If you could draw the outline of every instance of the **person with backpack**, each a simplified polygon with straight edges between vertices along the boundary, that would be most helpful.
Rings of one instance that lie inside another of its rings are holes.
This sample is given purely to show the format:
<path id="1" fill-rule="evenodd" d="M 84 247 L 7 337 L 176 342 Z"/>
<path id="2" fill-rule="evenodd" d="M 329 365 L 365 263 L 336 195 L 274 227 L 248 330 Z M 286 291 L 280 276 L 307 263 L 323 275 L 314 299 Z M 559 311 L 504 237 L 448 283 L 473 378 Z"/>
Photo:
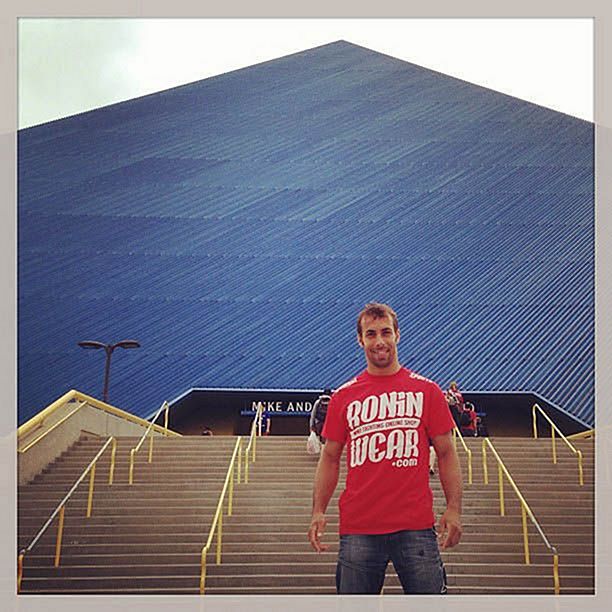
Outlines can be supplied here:
<path id="1" fill-rule="evenodd" d="M 472 437 L 477 435 L 477 428 L 478 418 L 473 403 L 467 402 L 460 414 L 459 424 L 462 435 Z"/>
<path id="2" fill-rule="evenodd" d="M 321 442 L 325 444 L 325 440 L 322 436 L 322 432 L 332 392 L 330 388 L 326 388 L 316 401 L 312 409 L 309 426 L 311 433 L 313 430 Z"/>
<path id="3" fill-rule="evenodd" d="M 327 408 L 331 399 L 331 389 L 326 388 L 316 401 L 312 409 L 309 424 L 310 432 L 307 444 L 307 452 L 312 455 L 319 455 L 322 445 L 326 442 L 322 435 L 322 432 L 327 412 Z"/>

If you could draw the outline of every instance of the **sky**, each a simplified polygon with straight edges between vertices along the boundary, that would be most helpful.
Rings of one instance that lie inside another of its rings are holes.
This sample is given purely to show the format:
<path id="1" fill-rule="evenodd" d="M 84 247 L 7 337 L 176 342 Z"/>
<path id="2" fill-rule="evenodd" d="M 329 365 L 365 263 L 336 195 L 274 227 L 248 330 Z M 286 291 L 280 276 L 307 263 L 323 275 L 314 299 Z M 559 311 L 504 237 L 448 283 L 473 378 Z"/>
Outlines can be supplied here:
<path id="1" fill-rule="evenodd" d="M 593 121 L 593 24 L 591 19 L 545 18 L 479 19 L 258 19 L 114 19 L 20 18 L 18 29 L 18 68 L 19 128 L 28 127 L 121 101 L 149 94 L 342 39 L 425 67 L 587 120 Z"/>

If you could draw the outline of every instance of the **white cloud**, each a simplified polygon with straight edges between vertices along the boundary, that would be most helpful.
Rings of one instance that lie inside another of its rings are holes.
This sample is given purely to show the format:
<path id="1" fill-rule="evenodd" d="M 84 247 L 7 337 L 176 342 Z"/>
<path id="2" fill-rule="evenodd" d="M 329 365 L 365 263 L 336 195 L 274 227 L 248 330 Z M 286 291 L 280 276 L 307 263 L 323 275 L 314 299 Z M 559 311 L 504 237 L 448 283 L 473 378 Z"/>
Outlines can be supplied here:
<path id="1" fill-rule="evenodd" d="M 588 19 L 102 19 L 21 19 L 20 24 L 20 128 L 169 88 L 341 39 L 588 120 L 593 119 L 593 38 L 592 21 Z"/>

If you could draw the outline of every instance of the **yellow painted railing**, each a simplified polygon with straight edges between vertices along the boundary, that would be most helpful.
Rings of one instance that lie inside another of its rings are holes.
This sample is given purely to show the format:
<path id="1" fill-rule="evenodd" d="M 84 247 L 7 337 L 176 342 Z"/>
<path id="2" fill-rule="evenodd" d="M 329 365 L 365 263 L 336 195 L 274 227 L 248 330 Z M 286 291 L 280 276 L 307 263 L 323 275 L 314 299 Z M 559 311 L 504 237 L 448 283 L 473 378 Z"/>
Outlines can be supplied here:
<path id="1" fill-rule="evenodd" d="M 17 433 L 18 440 L 37 428 L 44 426 L 45 421 L 55 413 L 71 401 L 76 401 L 81 404 L 69 414 L 64 417 L 60 422 L 54 424 L 44 433 L 26 447 L 19 449 L 22 453 L 45 437 L 49 432 L 71 416 L 86 406 L 92 407 L 132 423 L 147 428 L 150 424 L 148 421 L 90 396 L 75 390 L 71 390 L 66 393 L 18 428 Z M 165 429 L 158 425 L 154 425 L 154 429 L 159 433 L 170 436 L 181 436 L 176 432 Z"/>
<path id="2" fill-rule="evenodd" d="M 468 484 L 472 484 L 473 480 L 472 463 L 472 451 L 467 446 L 464 440 L 462 435 L 456 426 L 453 430 L 453 440 L 456 449 L 458 445 L 456 441 L 458 437 L 467 455 L 468 463 Z"/>
<path id="3" fill-rule="evenodd" d="M 488 438 L 484 438 L 482 444 L 483 470 L 485 484 L 489 484 L 486 447 L 489 447 L 495 458 L 498 466 L 498 479 L 500 506 L 500 515 L 505 517 L 505 509 L 503 480 L 505 475 L 518 498 L 521 505 L 523 536 L 523 543 L 525 559 L 525 564 L 530 565 L 530 557 L 527 526 L 527 518 L 528 516 L 553 556 L 553 584 L 555 594 L 559 594 L 560 590 L 559 573 L 558 569 L 559 563 L 559 557 L 556 548 L 550 544 L 543 531 L 503 462 L 499 456 L 493 445 Z"/>
<path id="4" fill-rule="evenodd" d="M 149 437 L 149 446 L 148 463 L 152 463 L 153 453 L 153 443 L 154 423 L 162 412 L 165 411 L 165 423 L 163 431 L 166 436 L 168 433 L 168 416 L 169 406 L 168 402 L 164 401 L 150 422 L 147 428 L 141 437 L 137 445 L 130 450 L 130 460 L 128 481 L 129 485 L 133 485 L 133 479 L 135 456 L 142 446 L 147 436 Z"/>
<path id="5" fill-rule="evenodd" d="M 200 593 L 204 595 L 205 589 L 206 567 L 206 559 L 214 537 L 215 529 L 217 529 L 217 540 L 216 563 L 221 564 L 222 536 L 223 514 L 222 507 L 227 488 L 229 487 L 228 516 L 232 515 L 234 469 L 237 473 L 236 483 L 241 483 L 241 472 L 242 438 L 239 438 L 235 446 L 223 489 L 217 507 L 207 542 L 202 550 L 201 559 Z M 256 462 L 256 441 L 258 434 L 261 435 L 261 429 L 260 425 L 262 410 L 262 405 L 258 405 L 251 427 L 248 445 L 244 452 L 244 484 L 248 483 L 250 462 Z"/>
<path id="6" fill-rule="evenodd" d="M 39 436 L 29 443 L 22 448 L 18 448 L 18 453 L 25 453 L 41 441 L 48 435 L 59 427 L 70 418 L 80 411 L 80 409 L 87 405 L 86 401 L 81 401 L 77 406 L 66 415 L 50 427 Z"/>
<path id="7" fill-rule="evenodd" d="M 256 442 L 258 435 L 261 435 L 261 423 L 262 405 L 260 404 L 257 409 L 255 416 L 252 423 L 248 445 L 247 445 L 244 458 L 245 462 L 244 472 L 245 476 L 245 483 L 248 483 L 249 475 L 249 462 L 256 462 L 256 448 L 257 442 Z"/>
<path id="8" fill-rule="evenodd" d="M 586 431 L 566 436 L 567 440 L 577 439 L 581 439 L 594 438 L 595 436 L 595 429 L 591 429 Z"/>
<path id="9" fill-rule="evenodd" d="M 240 465 L 242 448 L 242 438 L 238 437 L 230 462 L 223 487 L 213 520 L 207 541 L 201 552 L 200 594 L 204 594 L 205 590 L 206 568 L 207 555 L 212 545 L 213 539 L 216 531 L 217 536 L 216 555 L 216 563 L 218 566 L 221 562 L 223 528 L 223 507 L 226 494 L 229 489 L 227 515 L 232 517 L 233 505 L 233 500 L 234 474 L 237 473 L 237 483 L 240 484 L 240 475 L 239 468 L 235 467 Z"/>
<path id="10" fill-rule="evenodd" d="M 533 437 L 538 439 L 537 422 L 537 411 L 548 421 L 551 426 L 552 454 L 553 460 L 553 464 L 557 464 L 556 441 L 555 432 L 558 433 L 561 438 L 567 445 L 573 453 L 577 456 L 578 462 L 579 482 L 581 486 L 584 485 L 583 466 L 583 459 L 582 452 L 574 447 L 558 428 L 554 423 L 538 404 L 534 404 L 532 408 L 533 432 Z"/>
<path id="11" fill-rule="evenodd" d="M 17 572 L 17 592 L 21 592 L 21 586 L 23 574 L 23 564 L 25 556 L 36 544 L 40 538 L 52 523 L 56 516 L 58 516 L 58 529 L 56 539 L 54 566 L 58 567 L 60 562 L 62 539 L 63 535 L 65 506 L 68 501 L 74 492 L 83 481 L 89 472 L 90 476 L 86 514 L 86 518 L 90 518 L 92 513 L 95 476 L 96 464 L 108 447 L 112 445 L 108 482 L 109 486 L 113 484 L 116 448 L 117 443 L 115 438 L 111 435 L 90 463 L 85 469 L 70 490 L 59 504 L 46 522 L 27 547 L 21 550 L 18 556 Z"/>

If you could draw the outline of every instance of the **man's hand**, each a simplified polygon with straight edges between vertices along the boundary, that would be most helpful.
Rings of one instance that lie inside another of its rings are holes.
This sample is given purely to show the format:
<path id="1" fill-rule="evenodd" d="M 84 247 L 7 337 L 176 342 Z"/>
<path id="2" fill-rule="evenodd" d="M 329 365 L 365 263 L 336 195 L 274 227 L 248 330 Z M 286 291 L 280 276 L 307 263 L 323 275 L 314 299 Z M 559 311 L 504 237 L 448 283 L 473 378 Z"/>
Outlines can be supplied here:
<path id="1" fill-rule="evenodd" d="M 320 552 L 328 550 L 329 546 L 321 543 L 320 539 L 324 534 L 326 523 L 325 517 L 323 513 L 315 513 L 313 514 L 308 534 L 308 538 L 313 548 L 318 552 Z"/>
<path id="2" fill-rule="evenodd" d="M 453 547 L 458 544 L 462 534 L 462 529 L 459 512 L 448 508 L 440 518 L 438 528 L 438 536 L 442 550 Z"/>
<path id="3" fill-rule="evenodd" d="M 318 552 L 326 551 L 330 546 L 322 544 L 320 540 L 324 533 L 326 524 L 325 513 L 338 481 L 340 460 L 344 444 L 339 442 L 328 439 L 322 449 L 315 475 L 315 480 L 313 494 L 313 507 L 311 523 L 308 532 L 308 538 L 313 548 Z"/>
<path id="4" fill-rule="evenodd" d="M 432 443 L 437 454 L 439 475 L 446 499 L 447 509 L 439 520 L 438 531 L 442 550 L 455 546 L 459 541 L 462 535 L 461 516 L 462 484 L 460 466 L 456 450 L 452 441 L 451 431 L 434 437 Z"/>

